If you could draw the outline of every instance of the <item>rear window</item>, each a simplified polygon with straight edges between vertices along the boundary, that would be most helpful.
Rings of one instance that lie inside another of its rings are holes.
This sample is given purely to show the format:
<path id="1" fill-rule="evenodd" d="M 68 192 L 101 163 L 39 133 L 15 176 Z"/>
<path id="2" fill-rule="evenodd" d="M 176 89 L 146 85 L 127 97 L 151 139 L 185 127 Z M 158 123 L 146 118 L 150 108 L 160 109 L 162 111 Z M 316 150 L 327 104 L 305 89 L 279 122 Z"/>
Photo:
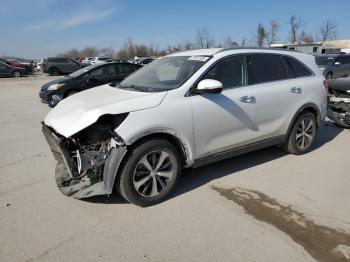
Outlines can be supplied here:
<path id="1" fill-rule="evenodd" d="M 288 79 L 288 74 L 287 69 L 280 55 L 266 54 L 254 54 L 246 56 L 247 61 L 248 83 L 250 85 L 273 81 Z"/>
<path id="2" fill-rule="evenodd" d="M 290 72 L 290 76 L 295 78 L 308 76 L 312 75 L 312 73 L 307 67 L 297 60 L 293 58 L 284 56 L 284 58 L 288 66 L 288 68 Z"/>

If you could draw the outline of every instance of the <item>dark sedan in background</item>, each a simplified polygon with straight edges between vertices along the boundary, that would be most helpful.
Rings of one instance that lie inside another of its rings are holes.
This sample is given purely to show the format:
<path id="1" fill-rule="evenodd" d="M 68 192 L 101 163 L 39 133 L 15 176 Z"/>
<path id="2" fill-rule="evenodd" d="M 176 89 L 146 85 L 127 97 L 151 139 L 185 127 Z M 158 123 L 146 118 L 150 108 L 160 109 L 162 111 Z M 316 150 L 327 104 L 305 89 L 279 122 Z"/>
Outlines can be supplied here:
<path id="1" fill-rule="evenodd" d="M 98 86 L 114 82 L 119 82 L 142 66 L 140 65 L 128 63 L 115 63 L 110 63 L 98 64 L 85 67 L 68 75 L 68 76 L 51 81 L 42 86 L 39 95 L 43 103 L 48 103 L 50 107 L 56 106 L 60 101 L 69 96 L 81 91 Z"/>
<path id="2" fill-rule="evenodd" d="M 16 67 L 9 65 L 5 63 L 0 62 L 0 76 L 5 77 L 7 76 L 18 77 L 26 75 L 28 75 L 28 71 L 25 69 L 21 67 Z"/>

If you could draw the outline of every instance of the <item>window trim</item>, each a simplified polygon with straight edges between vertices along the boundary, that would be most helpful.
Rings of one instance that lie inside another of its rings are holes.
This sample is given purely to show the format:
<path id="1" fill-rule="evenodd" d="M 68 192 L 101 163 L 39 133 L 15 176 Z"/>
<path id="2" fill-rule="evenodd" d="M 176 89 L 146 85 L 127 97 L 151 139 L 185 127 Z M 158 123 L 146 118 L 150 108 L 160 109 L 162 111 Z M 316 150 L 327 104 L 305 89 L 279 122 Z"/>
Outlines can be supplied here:
<path id="1" fill-rule="evenodd" d="M 190 87 L 185 96 L 190 96 L 199 95 L 195 92 L 194 92 L 199 82 L 203 80 L 201 79 L 214 67 L 219 63 L 227 59 L 238 56 L 243 56 L 243 73 L 244 75 L 243 84 L 242 86 L 230 87 L 225 88 L 222 90 L 226 90 L 240 88 L 247 86 L 247 72 L 246 59 L 246 55 L 245 53 L 241 53 L 239 54 L 234 54 L 226 56 L 221 58 L 215 62 L 201 74 L 191 87 Z"/>
<path id="2" fill-rule="evenodd" d="M 295 78 L 290 78 L 288 67 L 288 66 L 285 62 L 281 54 L 269 53 L 252 53 L 247 55 L 254 55 L 258 54 L 269 55 L 279 56 L 279 58 L 284 66 L 285 66 L 285 68 L 287 75 L 288 78 L 283 79 L 275 80 L 266 81 L 252 84 L 248 84 L 249 78 L 248 71 L 248 67 L 246 68 L 247 70 L 246 75 L 247 73 L 247 85 L 245 86 L 251 86 L 263 84 L 268 83 L 280 81 L 284 81 L 292 79 L 294 79 Z"/>
<path id="3" fill-rule="evenodd" d="M 315 76 L 315 72 L 314 71 L 310 69 L 310 67 L 300 60 L 290 55 L 286 54 L 275 53 L 261 52 L 248 52 L 246 53 L 241 53 L 233 54 L 223 57 L 219 59 L 215 62 L 207 69 L 203 72 L 189 89 L 186 93 L 185 96 L 191 96 L 200 95 L 195 92 L 194 92 L 198 84 L 202 79 L 204 75 L 220 62 L 228 58 L 236 56 L 244 56 L 243 63 L 244 61 L 244 85 L 236 87 L 232 87 L 223 89 L 223 91 L 233 89 L 240 88 L 257 85 L 276 82 L 280 81 L 284 81 L 293 79 L 297 79 L 309 77 L 313 77 Z M 246 57 L 249 55 L 256 55 L 254 54 L 259 54 L 276 55 L 280 56 L 281 59 L 286 68 L 288 76 L 289 76 L 289 68 L 285 61 L 282 57 L 288 57 L 292 59 L 296 60 L 304 66 L 310 73 L 311 74 L 307 76 L 297 77 L 293 77 L 286 79 L 263 82 L 255 84 L 248 84 L 248 77 L 247 64 Z"/>
<path id="4" fill-rule="evenodd" d="M 307 65 L 298 59 L 294 58 L 293 56 L 287 55 L 281 55 L 283 61 L 286 65 L 286 66 L 289 74 L 289 67 L 284 58 L 285 57 L 289 57 L 287 58 L 293 59 L 300 63 L 302 65 L 309 71 L 310 75 L 297 77 L 288 78 L 291 79 L 297 79 L 309 77 L 315 76 L 315 75 L 314 71 L 310 69 Z"/>

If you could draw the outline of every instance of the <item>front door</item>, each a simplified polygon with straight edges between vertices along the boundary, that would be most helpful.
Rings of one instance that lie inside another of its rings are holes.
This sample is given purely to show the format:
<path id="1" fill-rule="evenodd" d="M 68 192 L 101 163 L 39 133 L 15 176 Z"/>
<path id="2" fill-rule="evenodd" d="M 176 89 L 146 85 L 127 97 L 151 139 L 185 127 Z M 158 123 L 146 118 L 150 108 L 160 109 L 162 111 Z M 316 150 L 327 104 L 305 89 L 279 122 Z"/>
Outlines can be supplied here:
<path id="1" fill-rule="evenodd" d="M 219 62 L 210 69 L 202 79 L 214 79 L 223 83 L 224 90 L 219 94 L 211 94 L 195 95 L 190 98 L 192 103 L 193 111 L 196 158 L 202 157 L 227 150 L 253 142 L 258 128 L 255 122 L 255 102 L 254 100 L 255 86 L 244 86 L 246 79 L 245 75 L 244 56 L 239 55 L 227 58 Z"/>

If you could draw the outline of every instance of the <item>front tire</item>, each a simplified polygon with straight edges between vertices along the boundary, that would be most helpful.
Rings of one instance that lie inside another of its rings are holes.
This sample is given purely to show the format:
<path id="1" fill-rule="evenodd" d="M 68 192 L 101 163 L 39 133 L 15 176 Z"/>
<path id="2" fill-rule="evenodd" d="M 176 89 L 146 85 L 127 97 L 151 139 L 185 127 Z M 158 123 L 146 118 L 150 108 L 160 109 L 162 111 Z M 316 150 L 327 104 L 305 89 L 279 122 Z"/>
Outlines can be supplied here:
<path id="1" fill-rule="evenodd" d="M 145 207 L 156 204 L 165 200 L 176 186 L 180 174 L 181 164 L 181 160 L 177 150 L 169 141 L 162 139 L 153 139 L 138 145 L 130 151 L 127 158 L 124 162 L 120 175 L 117 180 L 116 185 L 118 192 L 128 201 L 136 205 Z"/>
<path id="2" fill-rule="evenodd" d="M 14 71 L 13 74 L 13 75 L 15 78 L 19 78 L 21 75 L 22 74 L 18 71 Z"/>
<path id="3" fill-rule="evenodd" d="M 286 152 L 297 155 L 303 154 L 309 152 L 313 143 L 315 139 L 317 128 L 317 124 L 316 119 L 314 114 L 310 112 L 305 112 L 300 115 L 295 121 L 289 134 L 288 137 L 283 146 L 283 148 Z"/>

